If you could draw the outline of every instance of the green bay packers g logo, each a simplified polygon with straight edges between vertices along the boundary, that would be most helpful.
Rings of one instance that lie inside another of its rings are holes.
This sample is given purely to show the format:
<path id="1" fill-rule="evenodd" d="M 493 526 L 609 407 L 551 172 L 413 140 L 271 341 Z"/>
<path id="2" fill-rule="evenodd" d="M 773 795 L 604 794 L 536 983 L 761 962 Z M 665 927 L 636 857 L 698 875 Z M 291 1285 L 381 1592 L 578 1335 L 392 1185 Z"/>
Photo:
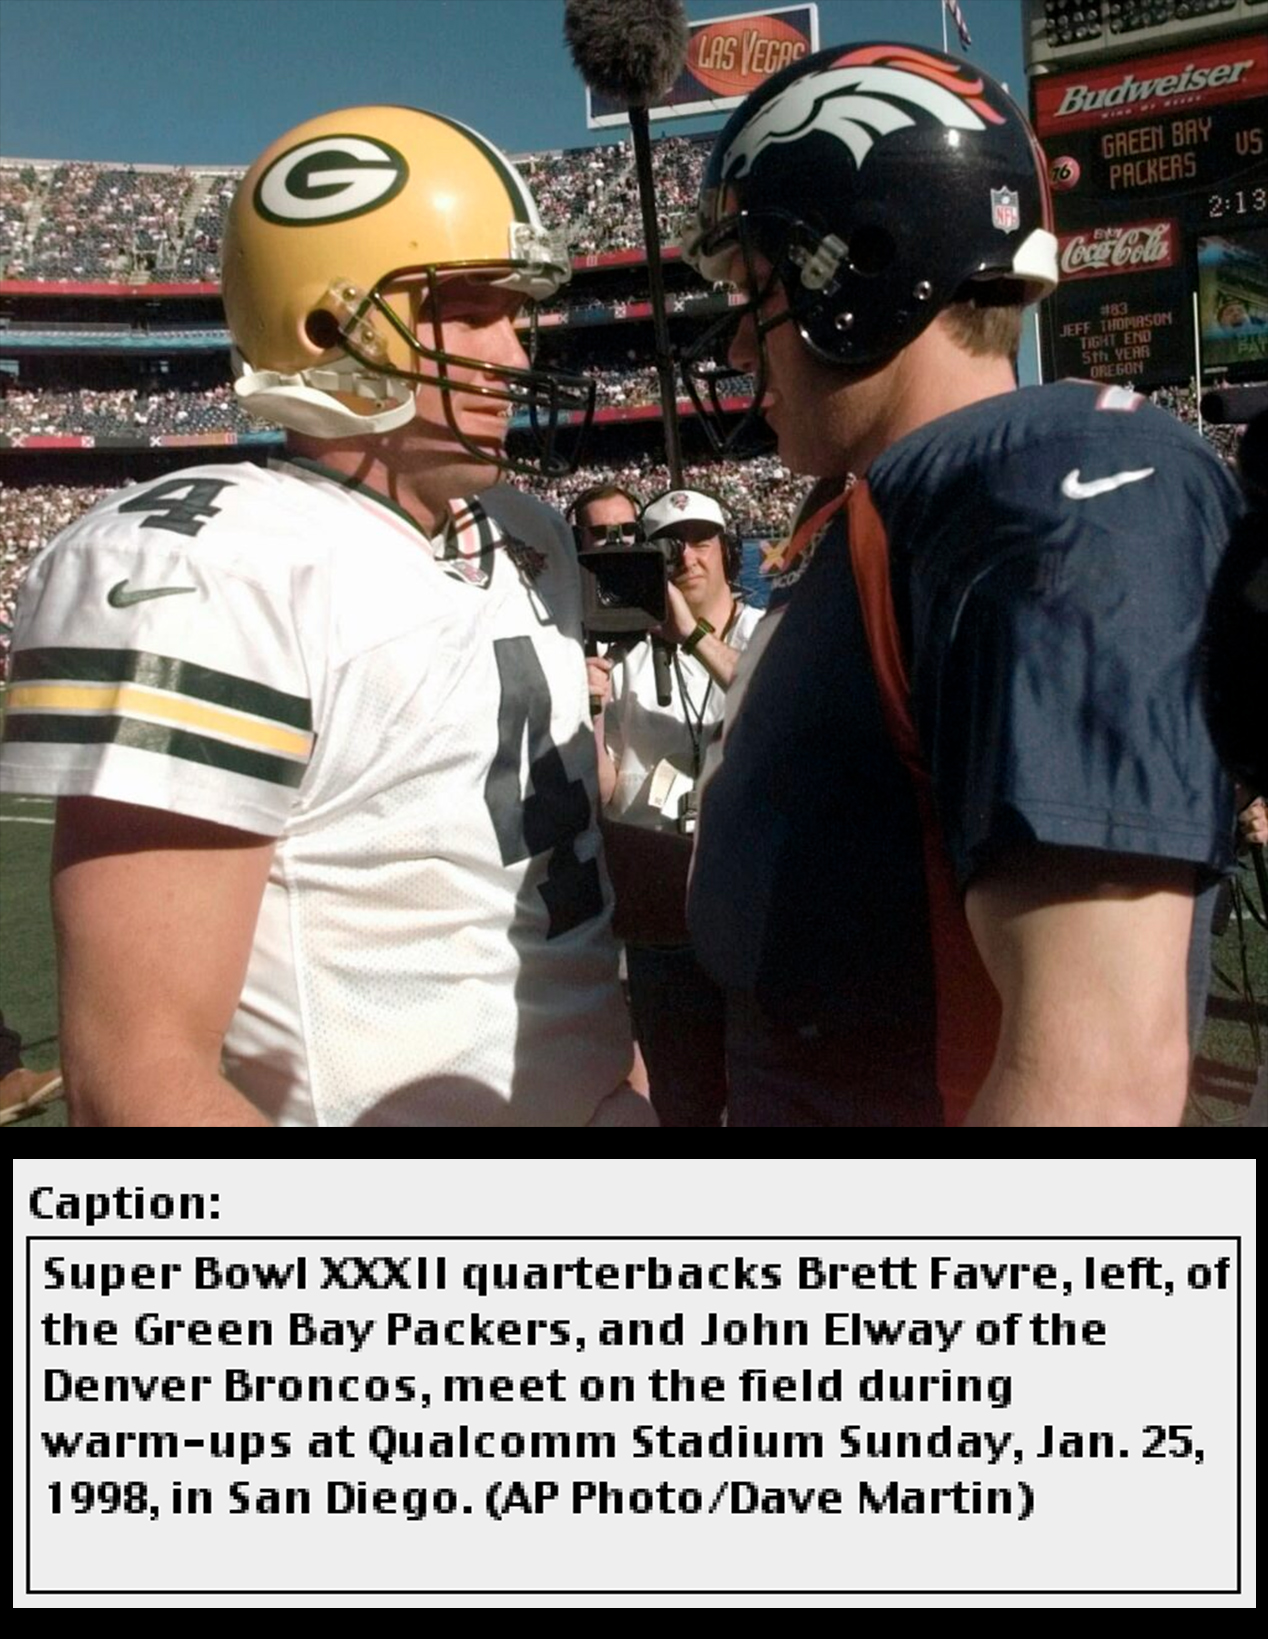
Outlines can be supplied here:
<path id="1" fill-rule="evenodd" d="M 268 221 L 289 225 L 338 222 L 362 214 L 393 199 L 405 185 L 409 173 L 405 158 L 387 143 L 353 135 L 333 134 L 298 145 L 275 160 L 262 175 L 255 189 L 254 202 L 257 212 Z"/>

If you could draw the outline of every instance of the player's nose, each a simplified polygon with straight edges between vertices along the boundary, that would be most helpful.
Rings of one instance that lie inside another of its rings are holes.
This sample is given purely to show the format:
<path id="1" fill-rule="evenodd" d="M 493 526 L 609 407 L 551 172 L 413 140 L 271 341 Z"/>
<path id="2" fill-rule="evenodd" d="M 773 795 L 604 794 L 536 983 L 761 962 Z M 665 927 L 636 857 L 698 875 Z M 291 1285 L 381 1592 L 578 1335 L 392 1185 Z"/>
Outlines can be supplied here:
<path id="1" fill-rule="evenodd" d="M 756 345 L 756 335 L 752 315 L 747 313 L 740 318 L 727 349 L 727 361 L 734 369 L 751 371 L 755 365 L 757 356 Z"/>
<path id="2" fill-rule="evenodd" d="M 499 322 L 495 329 L 495 362 L 510 368 L 525 369 L 529 367 L 529 358 L 512 320 L 508 317 Z"/>

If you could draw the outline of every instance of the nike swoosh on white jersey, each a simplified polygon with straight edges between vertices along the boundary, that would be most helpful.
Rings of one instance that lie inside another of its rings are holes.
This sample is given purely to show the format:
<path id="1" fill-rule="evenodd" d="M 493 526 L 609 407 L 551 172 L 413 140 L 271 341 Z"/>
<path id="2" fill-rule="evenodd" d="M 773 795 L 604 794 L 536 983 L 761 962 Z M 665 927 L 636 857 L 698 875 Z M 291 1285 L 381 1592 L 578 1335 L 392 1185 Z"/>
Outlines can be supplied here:
<path id="1" fill-rule="evenodd" d="M 1068 499 L 1086 499 L 1111 491 L 1130 483 L 1140 481 L 1152 475 L 1156 469 L 1150 468 L 1126 471 L 1081 483 L 1078 469 L 1074 469 L 1063 478 L 1060 486 L 1062 494 Z"/>

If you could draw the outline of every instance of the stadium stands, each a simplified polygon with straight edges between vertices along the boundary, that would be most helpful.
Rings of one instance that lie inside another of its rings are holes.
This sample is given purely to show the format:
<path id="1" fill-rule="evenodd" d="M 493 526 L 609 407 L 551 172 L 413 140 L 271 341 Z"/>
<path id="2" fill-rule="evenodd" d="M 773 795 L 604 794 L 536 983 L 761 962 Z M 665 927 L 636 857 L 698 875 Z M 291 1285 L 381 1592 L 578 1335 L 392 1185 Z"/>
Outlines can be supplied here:
<path id="1" fill-rule="evenodd" d="M 153 274 L 203 282 L 217 281 L 220 231 L 241 170 L 0 162 L 0 278 L 32 280 L 90 280 Z M 549 225 L 564 229 L 575 256 L 639 248 L 643 239 L 632 153 L 626 143 L 517 157 Z M 667 241 L 676 237 L 681 217 L 693 203 L 709 139 L 669 137 L 655 143 L 654 159 L 660 227 Z"/>
<path id="2" fill-rule="evenodd" d="M 5 643 L 17 586 L 39 546 L 108 491 L 151 470 L 142 464 L 155 445 L 208 445 L 182 459 L 252 459 L 272 452 L 226 447 L 270 438 L 240 407 L 229 384 L 227 345 L 216 294 L 221 231 L 241 170 L 0 160 L 0 651 Z M 600 413 L 584 471 L 536 489 L 561 508 L 590 484 L 611 480 L 650 495 L 668 483 L 654 414 L 660 391 L 651 355 L 647 272 L 639 258 L 643 237 L 631 148 L 621 143 L 517 157 L 550 227 L 565 232 L 574 258 L 574 282 L 540 315 L 539 344 L 597 379 Z M 653 152 L 672 326 L 688 326 L 721 303 L 674 254 L 682 216 L 694 202 L 709 138 L 661 137 Z M 689 427 L 687 480 L 718 492 L 746 536 L 784 533 L 805 485 L 771 456 L 721 466 L 692 459 L 704 445 Z M 1183 420 L 1197 421 L 1193 390 L 1174 386 L 1152 396 Z M 1207 435 L 1230 459 L 1237 429 L 1207 428 Z M 94 486 L 81 481 L 89 460 L 112 482 Z"/>
<path id="3" fill-rule="evenodd" d="M 43 545 L 82 513 L 110 492 L 110 486 L 93 487 L 56 484 L 45 484 L 17 488 L 0 485 L 0 675 L 7 659 L 9 636 L 18 589 L 30 563 Z"/>

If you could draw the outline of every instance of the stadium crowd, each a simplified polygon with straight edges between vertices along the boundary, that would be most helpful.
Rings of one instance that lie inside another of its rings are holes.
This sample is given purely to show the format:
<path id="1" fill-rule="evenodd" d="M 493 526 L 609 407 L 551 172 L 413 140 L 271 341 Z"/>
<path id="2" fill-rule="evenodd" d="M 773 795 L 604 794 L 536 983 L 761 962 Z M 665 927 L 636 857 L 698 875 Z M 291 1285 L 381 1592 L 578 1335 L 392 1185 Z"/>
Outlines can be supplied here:
<path id="1" fill-rule="evenodd" d="M 550 227 L 564 229 L 574 255 L 642 247 L 643 237 L 632 146 L 624 142 L 592 148 L 523 156 L 517 161 L 537 199 L 544 222 Z M 658 225 L 664 242 L 669 243 L 676 237 L 682 216 L 694 203 L 711 138 L 661 137 L 653 146 L 653 171 L 656 187 Z"/>
<path id="2" fill-rule="evenodd" d="M 1196 427 L 1199 423 L 1197 397 L 1192 387 L 1163 387 L 1155 390 L 1148 395 L 1154 402 L 1187 424 Z M 1201 429 L 1205 437 L 1225 461 L 1233 462 L 1238 440 L 1244 428 L 1237 426 L 1217 425 L 1203 422 Z"/>
<path id="3" fill-rule="evenodd" d="M 158 265 L 182 278 L 216 282 L 224 217 L 241 173 L 229 170 L 137 169 L 70 163 L 0 167 L 0 277 L 37 279 L 114 277 Z M 0 395 L 0 433 L 10 438 L 35 433 L 104 437 L 125 432 L 153 435 L 259 431 L 260 425 L 243 412 L 226 381 L 213 386 L 14 389 Z M 564 230 L 575 256 L 640 247 L 643 239 L 632 150 L 624 143 L 518 157 L 549 226 Z M 0 488 L 0 624 L 8 624 L 17 587 L 37 549 L 106 491 L 70 485 Z M 716 491 L 746 536 L 775 536 L 786 530 L 805 485 L 770 456 L 745 463 L 689 466 L 685 481 Z M 653 148 L 661 231 L 666 244 L 673 244 L 682 216 L 695 199 L 708 138 L 660 137 Z M 655 404 L 660 392 L 655 370 L 631 348 L 625 365 L 598 349 L 575 361 L 597 379 L 600 406 Z M 571 478 L 531 486 L 561 509 L 590 484 L 612 481 L 649 495 L 668 486 L 667 468 L 647 455 L 620 465 L 591 465 Z M 554 306 L 568 312 L 647 300 L 646 270 L 632 269 L 590 285 L 571 285 Z M 1152 398 L 1185 422 L 1197 422 L 1196 396 L 1191 388 L 1160 388 Z M 1239 429 L 1204 427 L 1207 436 L 1225 459 L 1231 459 Z M 686 292 L 670 291 L 671 311 L 687 300 Z"/>
<path id="4" fill-rule="evenodd" d="M 41 432 L 102 436 L 128 429 L 144 429 L 147 433 L 258 431 L 260 424 L 245 415 L 225 384 L 199 392 L 78 389 L 59 393 L 11 391 L 0 399 L 0 432 L 8 435 Z M 43 544 L 109 490 L 67 485 L 0 487 L 0 649 L 7 649 L 7 631 L 17 590 L 31 560 Z M 774 455 L 726 464 L 703 463 L 686 466 L 684 483 L 717 493 L 742 536 L 774 539 L 787 531 L 807 482 L 787 471 Z M 615 483 L 648 497 L 669 486 L 668 467 L 647 455 L 615 465 L 591 464 L 567 478 L 527 483 L 527 487 L 564 512 L 581 491 L 598 483 Z M 600 383 L 600 404 L 655 402 L 659 394 L 655 371 L 649 368 L 628 371 L 590 366 Z M 1197 423 L 1196 398 L 1192 388 L 1163 388 L 1152 393 L 1154 400 L 1186 422 Z M 1231 460 L 1240 428 L 1204 426 L 1204 430 L 1225 460 Z"/>
<path id="5" fill-rule="evenodd" d="M 0 166 L 0 271 L 12 267 L 25 242 L 27 215 L 39 191 L 38 177 L 34 167 L 17 168 Z"/>
<path id="6" fill-rule="evenodd" d="M 260 431 L 261 423 L 247 414 L 235 398 L 229 382 L 198 388 L 67 388 L 28 390 L 15 387 L 0 395 L 0 436 L 17 437 L 33 434 L 108 436 L 139 429 L 149 434 Z M 597 383 L 597 405 L 621 407 L 656 403 L 659 398 L 659 379 L 654 366 L 635 364 L 620 366 L 573 362 Z M 740 394 L 750 382 L 742 376 L 731 390 Z"/>
<path id="7" fill-rule="evenodd" d="M 65 485 L 0 486 L 0 671 L 8 650 L 9 633 L 18 589 L 33 558 L 54 535 L 118 486 L 97 487 Z M 742 534 L 769 538 L 785 531 L 806 482 L 785 471 L 775 457 L 762 457 L 740 465 L 718 466 L 703 463 L 685 468 L 685 482 L 712 490 L 722 498 Z M 565 510 L 575 496 L 590 485 L 613 481 L 649 497 L 669 484 L 666 467 L 646 458 L 615 467 L 590 466 L 566 479 L 528 486 L 551 504 Z"/>
<path id="8" fill-rule="evenodd" d="M 717 495 L 730 515 L 735 528 L 745 536 L 772 537 L 785 533 L 808 481 L 788 472 L 774 455 L 723 465 L 706 462 L 684 466 L 683 481 L 689 487 L 703 488 Z M 566 478 L 540 482 L 529 481 L 526 486 L 564 512 L 580 492 L 597 484 L 617 484 L 647 499 L 670 486 L 667 466 L 646 456 L 615 466 L 591 465 Z"/>
<path id="9" fill-rule="evenodd" d="M 182 231 L 182 209 L 193 181 L 186 169 L 117 169 L 82 163 L 56 165 L 40 178 L 43 192 L 37 192 L 31 166 L 18 177 L 18 190 L 13 190 L 12 172 L 4 173 L 4 198 L 13 202 L 6 211 L 6 221 L 12 220 L 13 205 L 24 205 L 21 234 L 5 256 L 6 277 L 65 279 L 97 278 L 173 262 Z"/>
<path id="10" fill-rule="evenodd" d="M 75 434 L 94 438 L 136 430 L 150 434 L 259 431 L 259 423 L 247 415 L 234 397 L 230 382 L 195 390 L 123 388 L 107 389 L 78 388 L 34 391 L 12 389 L 0 398 L 0 432 L 10 437 L 31 434 Z"/>
<path id="11" fill-rule="evenodd" d="M 68 163 L 53 165 L 0 166 L 0 277 L 40 280 L 118 277 L 133 271 L 159 271 L 186 279 L 217 282 L 220 241 L 228 206 L 241 173 Z M 639 247 L 644 242 L 631 147 L 627 142 L 516 157 L 549 227 L 564 231 L 575 256 Z M 682 217 L 694 200 L 709 138 L 659 137 L 653 149 L 660 229 L 666 244 L 675 240 Z"/>
<path id="12" fill-rule="evenodd" d="M 177 279 L 218 284 L 220 279 L 219 254 L 222 225 L 240 178 L 237 172 L 205 177 L 206 195 L 187 230 L 176 261 L 175 274 Z"/>
<path id="13" fill-rule="evenodd" d="M 0 676 L 4 673 L 18 589 L 34 556 L 53 536 L 118 486 L 89 487 L 52 484 L 17 487 L 0 486 Z"/>
<path id="14" fill-rule="evenodd" d="M 621 406 L 651 403 L 658 399 L 659 387 L 657 372 L 653 366 L 619 368 L 584 365 L 579 367 L 597 383 L 597 404 Z"/>
<path id="15" fill-rule="evenodd" d="M 572 282 L 541 308 L 543 314 L 566 313 L 570 319 L 587 312 L 621 317 L 626 307 L 651 303 L 647 269 L 641 264 L 626 271 L 604 273 L 600 282 Z M 671 313 L 681 311 L 689 300 L 698 300 L 703 293 L 697 286 L 687 290 L 667 290 L 667 306 Z M 666 265 L 673 269 L 673 259 Z"/>

